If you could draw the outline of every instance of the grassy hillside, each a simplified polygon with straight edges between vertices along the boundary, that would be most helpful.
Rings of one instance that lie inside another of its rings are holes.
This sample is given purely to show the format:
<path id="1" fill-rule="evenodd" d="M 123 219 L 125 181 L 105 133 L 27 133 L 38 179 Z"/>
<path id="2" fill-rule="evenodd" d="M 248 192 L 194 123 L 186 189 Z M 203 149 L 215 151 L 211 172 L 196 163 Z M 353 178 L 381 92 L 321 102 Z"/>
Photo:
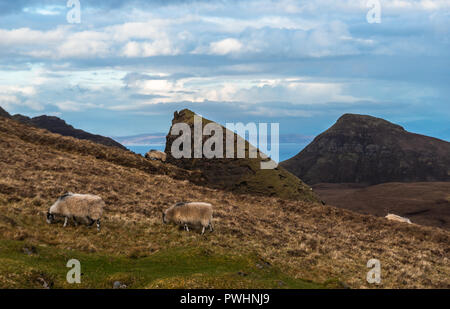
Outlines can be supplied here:
<path id="1" fill-rule="evenodd" d="M 64 280 L 67 269 L 64 264 L 71 258 L 79 258 L 82 265 L 82 287 L 111 287 L 113 281 L 119 280 L 131 287 L 237 287 L 337 287 L 345 285 L 352 287 L 374 287 L 366 282 L 367 260 L 378 257 L 382 264 L 382 284 L 378 287 L 450 287 L 450 271 L 449 254 L 450 232 L 439 229 L 389 222 L 381 218 L 366 216 L 320 204 L 230 192 L 196 185 L 181 177 L 190 174 L 178 168 L 145 161 L 126 152 L 88 142 L 62 137 L 6 119 L 0 119 L 0 284 L 4 287 L 40 287 L 43 279 L 57 287 L 66 287 Z M 67 191 L 98 194 L 106 201 L 102 232 L 82 226 L 63 228 L 61 223 L 52 226 L 45 223 L 45 213 L 58 196 Z M 183 200 L 208 201 L 215 206 L 215 231 L 202 236 L 195 232 L 185 232 L 174 226 L 161 224 L 161 211 L 174 203 Z"/>
<path id="2" fill-rule="evenodd" d="M 96 253 L 90 253 L 69 249 L 64 250 L 51 247 L 41 244 L 36 247 L 25 241 L 16 241 L 0 240 L 0 288 L 42 288 L 46 283 L 49 288 L 112 288 L 117 280 L 129 288 L 220 288 L 227 289 L 253 287 L 258 288 L 324 288 L 337 286 L 335 282 L 319 284 L 289 277 L 283 274 L 276 268 L 265 264 L 255 255 L 220 254 L 202 246 L 197 247 L 173 248 L 156 252 L 146 257 L 111 255 Z M 80 284 L 69 284 L 66 280 L 66 276 L 69 269 L 64 267 L 69 259 L 78 259 L 81 263 L 82 278 Z"/>

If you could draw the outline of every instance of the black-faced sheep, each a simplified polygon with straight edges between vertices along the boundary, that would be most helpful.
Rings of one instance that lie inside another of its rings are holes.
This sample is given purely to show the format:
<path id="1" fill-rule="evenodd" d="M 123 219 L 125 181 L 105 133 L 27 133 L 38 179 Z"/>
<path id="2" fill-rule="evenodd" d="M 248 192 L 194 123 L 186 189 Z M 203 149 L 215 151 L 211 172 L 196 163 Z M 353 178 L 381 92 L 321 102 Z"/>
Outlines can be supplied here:
<path id="1" fill-rule="evenodd" d="M 167 154 L 164 152 L 152 149 L 153 150 L 151 150 L 145 154 L 145 158 L 153 160 L 159 160 L 163 162 L 165 162 L 167 157 Z"/>
<path id="2" fill-rule="evenodd" d="M 97 229 L 100 230 L 100 222 L 105 204 L 101 197 L 89 194 L 75 194 L 70 192 L 58 198 L 58 199 L 50 208 L 47 214 L 47 223 L 52 224 L 55 220 L 55 216 L 63 216 L 65 219 L 64 226 L 66 228 L 69 218 L 72 218 L 75 224 L 78 225 L 79 221 L 85 221 L 91 227 L 95 222 L 97 225 Z"/>
<path id="3" fill-rule="evenodd" d="M 189 226 L 202 226 L 202 235 L 204 234 L 205 228 L 209 227 L 211 232 L 213 231 L 212 219 L 213 213 L 213 209 L 211 203 L 195 202 L 184 202 L 182 203 L 178 203 L 172 206 L 163 212 L 162 219 L 163 217 L 163 223 L 172 223 L 177 224 L 183 226 L 185 230 L 189 231 Z"/>

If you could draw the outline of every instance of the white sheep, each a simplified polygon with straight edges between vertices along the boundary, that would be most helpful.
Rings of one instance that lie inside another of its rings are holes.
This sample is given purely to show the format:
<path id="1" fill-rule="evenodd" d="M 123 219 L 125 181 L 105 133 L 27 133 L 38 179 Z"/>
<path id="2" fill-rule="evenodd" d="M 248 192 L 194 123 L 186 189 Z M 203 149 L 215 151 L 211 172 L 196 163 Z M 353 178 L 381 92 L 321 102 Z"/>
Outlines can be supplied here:
<path id="1" fill-rule="evenodd" d="M 52 205 L 47 213 L 47 223 L 52 224 L 55 219 L 55 215 L 65 217 L 64 227 L 66 228 L 69 218 L 72 218 L 75 224 L 78 225 L 78 220 L 82 220 L 87 222 L 89 226 L 93 225 L 96 221 L 98 231 L 100 228 L 100 222 L 105 204 L 101 197 L 89 194 L 75 194 L 70 192 L 58 198 L 58 200 Z"/>
<path id="2" fill-rule="evenodd" d="M 178 203 L 172 206 L 163 212 L 162 216 L 163 220 L 163 223 L 169 223 L 169 222 L 183 226 L 185 230 L 189 231 L 189 226 L 202 226 L 202 235 L 204 234 L 205 228 L 209 227 L 211 232 L 213 231 L 212 219 L 213 213 L 213 209 L 211 203 L 195 202 L 184 202 L 182 203 Z"/>
<path id="3" fill-rule="evenodd" d="M 409 220 L 411 219 L 406 218 L 393 214 L 389 214 L 384 217 L 388 219 L 389 220 L 395 221 L 411 224 L 413 223 Z"/>
<path id="4" fill-rule="evenodd" d="M 145 158 L 152 160 L 158 160 L 164 162 L 166 161 L 167 155 L 165 152 L 160 151 L 152 149 L 153 150 L 151 150 L 145 154 Z"/>

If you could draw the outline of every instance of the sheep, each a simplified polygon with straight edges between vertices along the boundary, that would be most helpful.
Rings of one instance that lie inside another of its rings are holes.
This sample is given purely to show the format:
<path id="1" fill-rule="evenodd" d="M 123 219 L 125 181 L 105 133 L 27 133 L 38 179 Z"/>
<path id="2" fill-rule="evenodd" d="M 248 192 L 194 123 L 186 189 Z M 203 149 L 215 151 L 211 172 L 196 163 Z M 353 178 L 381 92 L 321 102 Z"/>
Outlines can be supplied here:
<path id="1" fill-rule="evenodd" d="M 174 205 L 169 208 L 162 213 L 163 224 L 170 223 L 174 223 L 183 226 L 185 230 L 189 232 L 189 225 L 194 226 L 202 226 L 202 235 L 204 234 L 205 228 L 209 228 L 211 233 L 213 230 L 212 220 L 213 210 L 211 203 L 195 202 L 182 202 Z"/>
<path id="2" fill-rule="evenodd" d="M 165 162 L 167 157 L 167 154 L 164 152 L 152 149 L 153 150 L 151 150 L 145 154 L 145 158 L 152 160 L 159 160 L 163 162 Z"/>
<path id="3" fill-rule="evenodd" d="M 47 223 L 52 224 L 55 220 L 55 215 L 61 216 L 65 217 L 64 226 L 66 228 L 69 218 L 73 219 L 75 225 L 78 225 L 78 219 L 86 221 L 90 227 L 96 222 L 97 230 L 100 231 L 100 222 L 105 204 L 101 197 L 89 194 L 76 194 L 69 192 L 58 198 L 58 199 L 50 208 L 47 213 Z"/>
<path id="4" fill-rule="evenodd" d="M 412 224 L 413 223 L 409 220 L 411 219 L 406 218 L 393 214 L 389 214 L 384 217 L 387 218 L 389 220 L 395 221 L 402 222 L 410 224 Z"/>

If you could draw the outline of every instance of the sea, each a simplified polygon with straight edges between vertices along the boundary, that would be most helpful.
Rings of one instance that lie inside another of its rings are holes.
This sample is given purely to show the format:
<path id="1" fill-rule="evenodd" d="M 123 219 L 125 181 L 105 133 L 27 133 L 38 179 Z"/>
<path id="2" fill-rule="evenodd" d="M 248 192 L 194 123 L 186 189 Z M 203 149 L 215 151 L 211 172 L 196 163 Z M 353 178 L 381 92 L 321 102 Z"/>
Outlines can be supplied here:
<path id="1" fill-rule="evenodd" d="M 295 143 L 279 143 L 279 160 L 280 162 L 288 159 L 294 156 L 299 153 L 302 149 L 306 147 L 308 143 L 301 144 Z M 151 144 L 147 145 L 125 145 L 128 149 L 138 154 L 145 155 L 149 150 L 153 149 L 161 151 L 165 151 L 165 144 Z"/>

